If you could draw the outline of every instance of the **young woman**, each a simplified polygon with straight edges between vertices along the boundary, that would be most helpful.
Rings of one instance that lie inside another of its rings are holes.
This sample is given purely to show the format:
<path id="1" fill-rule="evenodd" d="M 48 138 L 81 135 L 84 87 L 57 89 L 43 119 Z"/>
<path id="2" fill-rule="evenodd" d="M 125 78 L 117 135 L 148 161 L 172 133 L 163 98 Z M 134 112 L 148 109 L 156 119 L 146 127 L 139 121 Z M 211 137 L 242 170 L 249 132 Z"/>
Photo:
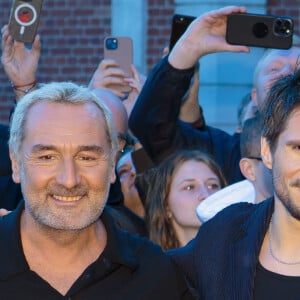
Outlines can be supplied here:
<path id="1" fill-rule="evenodd" d="M 147 181 L 152 183 L 148 186 L 145 204 L 146 216 L 146 221 L 149 233 L 149 238 L 154 242 L 158 244 L 165 250 L 183 246 L 193 238 L 194 238 L 201 224 L 196 214 L 196 208 L 200 202 L 213 193 L 223 188 L 226 184 L 224 177 L 220 169 L 213 159 L 207 154 L 197 150 L 181 150 L 171 155 L 162 163 L 157 168 L 155 172 L 152 172 L 151 179 Z"/>

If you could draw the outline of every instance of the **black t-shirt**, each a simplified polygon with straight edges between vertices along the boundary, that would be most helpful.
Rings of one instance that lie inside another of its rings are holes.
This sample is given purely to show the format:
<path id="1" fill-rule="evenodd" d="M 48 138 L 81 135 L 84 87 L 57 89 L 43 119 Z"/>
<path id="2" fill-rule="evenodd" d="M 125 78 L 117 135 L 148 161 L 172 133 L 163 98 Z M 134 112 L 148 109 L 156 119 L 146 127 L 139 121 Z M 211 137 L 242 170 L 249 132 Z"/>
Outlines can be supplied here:
<path id="1" fill-rule="evenodd" d="M 286 299 L 291 300 L 300 300 L 300 276 L 288 276 L 275 273 L 266 269 L 258 262 L 256 273 L 254 285 L 254 295 L 253 300 L 284 300 Z"/>

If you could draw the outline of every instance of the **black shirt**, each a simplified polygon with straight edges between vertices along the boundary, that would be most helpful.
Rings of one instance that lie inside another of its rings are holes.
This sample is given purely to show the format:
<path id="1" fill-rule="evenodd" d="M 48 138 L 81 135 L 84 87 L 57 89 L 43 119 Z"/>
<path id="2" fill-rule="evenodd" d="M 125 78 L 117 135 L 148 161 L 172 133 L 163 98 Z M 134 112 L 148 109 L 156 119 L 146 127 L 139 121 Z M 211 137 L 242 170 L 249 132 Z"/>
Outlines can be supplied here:
<path id="1" fill-rule="evenodd" d="M 181 275 L 171 261 L 169 257 L 164 254 L 160 248 L 152 243 L 148 239 L 132 235 L 117 228 L 108 212 L 104 210 L 101 218 L 107 231 L 107 245 L 104 251 L 95 262 L 86 268 L 82 274 L 74 283 L 65 296 L 62 295 L 52 287 L 36 273 L 30 270 L 22 250 L 20 235 L 20 216 L 23 209 L 23 201 L 15 211 L 4 217 L 0 218 L 0 299 L 27 300 L 41 299 L 45 300 L 74 299 L 83 300 L 102 299 L 124 299 L 147 299 L 192 299 Z"/>
<path id="2" fill-rule="evenodd" d="M 257 270 L 255 278 L 254 291 L 254 298 L 252 299 L 259 300 L 266 300 L 270 299 L 275 300 L 281 300 L 285 299 L 292 300 L 300 300 L 300 276 L 288 276 L 275 273 L 266 269 L 259 263 L 257 267 Z"/>

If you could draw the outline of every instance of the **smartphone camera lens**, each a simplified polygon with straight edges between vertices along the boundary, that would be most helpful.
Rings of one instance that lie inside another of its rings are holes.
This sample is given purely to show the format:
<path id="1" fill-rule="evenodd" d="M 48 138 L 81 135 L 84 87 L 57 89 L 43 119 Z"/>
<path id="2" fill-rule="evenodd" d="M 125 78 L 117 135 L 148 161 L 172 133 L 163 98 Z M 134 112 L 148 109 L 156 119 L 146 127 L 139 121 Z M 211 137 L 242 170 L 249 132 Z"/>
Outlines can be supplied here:
<path id="1" fill-rule="evenodd" d="M 255 24 L 254 23 L 253 30 L 253 34 L 256 36 L 254 37 L 260 38 L 264 38 L 268 33 L 268 28 L 266 24 L 260 22 Z"/>
<path id="2" fill-rule="evenodd" d="M 280 36 L 290 36 L 292 33 L 292 24 L 290 20 L 286 19 L 276 19 L 274 25 L 274 33 Z"/>
<path id="3" fill-rule="evenodd" d="M 110 50 L 114 50 L 118 48 L 118 40 L 115 38 L 108 38 L 106 41 L 106 48 Z"/>
<path id="4" fill-rule="evenodd" d="M 33 24 L 36 21 L 37 17 L 37 13 L 35 8 L 30 4 L 23 3 L 17 7 L 14 13 L 15 21 L 22 26 L 29 26 Z"/>

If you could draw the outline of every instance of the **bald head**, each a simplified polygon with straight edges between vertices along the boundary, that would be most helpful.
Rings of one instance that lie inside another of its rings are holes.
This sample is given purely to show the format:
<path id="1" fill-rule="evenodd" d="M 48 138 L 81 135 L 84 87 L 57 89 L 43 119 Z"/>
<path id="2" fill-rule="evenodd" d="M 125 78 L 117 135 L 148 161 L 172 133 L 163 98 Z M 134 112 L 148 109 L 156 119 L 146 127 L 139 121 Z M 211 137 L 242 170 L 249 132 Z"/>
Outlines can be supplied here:
<path id="1" fill-rule="evenodd" d="M 102 101 L 106 104 L 107 107 L 111 110 L 114 123 L 117 132 L 125 134 L 127 132 L 128 128 L 128 117 L 126 109 L 120 98 L 115 95 L 114 93 L 107 89 L 97 88 L 99 89 L 93 89 L 94 94 Z"/>

